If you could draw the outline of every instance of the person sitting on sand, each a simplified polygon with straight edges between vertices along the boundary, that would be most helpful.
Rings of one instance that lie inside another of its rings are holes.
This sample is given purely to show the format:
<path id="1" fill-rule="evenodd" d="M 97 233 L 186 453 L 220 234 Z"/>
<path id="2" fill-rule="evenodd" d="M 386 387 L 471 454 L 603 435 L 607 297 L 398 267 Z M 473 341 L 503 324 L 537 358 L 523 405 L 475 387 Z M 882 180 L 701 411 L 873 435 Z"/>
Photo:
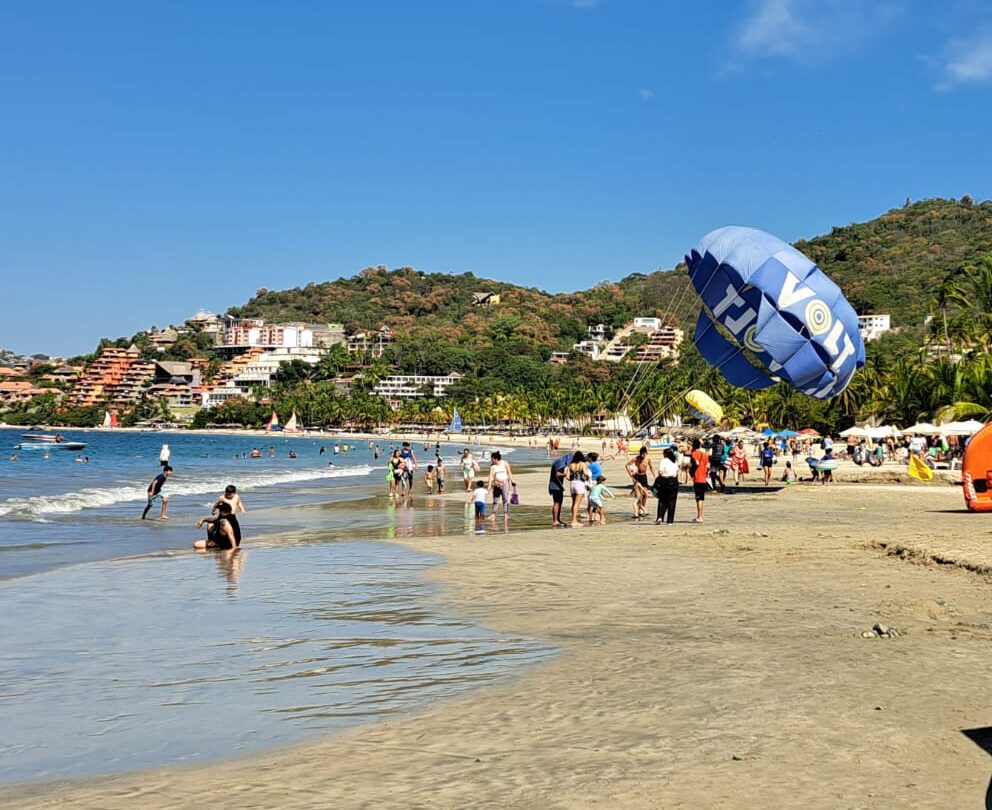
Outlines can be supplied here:
<path id="1" fill-rule="evenodd" d="M 229 503 L 221 501 L 218 507 L 218 515 L 214 517 L 205 517 L 198 520 L 196 527 L 201 529 L 205 524 L 207 528 L 207 535 L 206 539 L 195 541 L 193 547 L 197 550 L 217 549 L 222 550 L 231 550 L 239 548 L 241 540 L 240 527 Z"/>

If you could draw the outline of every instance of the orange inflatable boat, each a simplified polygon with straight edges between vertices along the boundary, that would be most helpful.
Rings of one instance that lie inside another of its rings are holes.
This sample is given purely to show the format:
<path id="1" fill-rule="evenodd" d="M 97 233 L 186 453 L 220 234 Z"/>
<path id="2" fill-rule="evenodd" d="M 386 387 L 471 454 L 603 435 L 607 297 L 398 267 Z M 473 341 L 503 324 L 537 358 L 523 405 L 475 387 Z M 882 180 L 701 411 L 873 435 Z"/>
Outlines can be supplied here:
<path id="1" fill-rule="evenodd" d="M 972 436 L 966 447 L 962 462 L 962 478 L 965 501 L 969 510 L 979 512 L 992 512 L 992 423 L 986 425 Z"/>

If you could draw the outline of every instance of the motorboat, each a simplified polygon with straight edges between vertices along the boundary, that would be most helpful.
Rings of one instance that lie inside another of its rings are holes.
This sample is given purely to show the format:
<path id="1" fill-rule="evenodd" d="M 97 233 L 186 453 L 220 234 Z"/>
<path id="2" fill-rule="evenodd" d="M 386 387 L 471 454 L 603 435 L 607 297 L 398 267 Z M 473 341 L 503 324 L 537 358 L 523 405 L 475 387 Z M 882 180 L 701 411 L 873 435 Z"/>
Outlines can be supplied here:
<path id="1" fill-rule="evenodd" d="M 67 441 L 59 434 L 38 434 L 28 433 L 21 436 L 23 441 L 16 445 L 14 449 L 23 450 L 57 450 L 78 451 L 86 448 L 86 443 L 75 441 Z"/>

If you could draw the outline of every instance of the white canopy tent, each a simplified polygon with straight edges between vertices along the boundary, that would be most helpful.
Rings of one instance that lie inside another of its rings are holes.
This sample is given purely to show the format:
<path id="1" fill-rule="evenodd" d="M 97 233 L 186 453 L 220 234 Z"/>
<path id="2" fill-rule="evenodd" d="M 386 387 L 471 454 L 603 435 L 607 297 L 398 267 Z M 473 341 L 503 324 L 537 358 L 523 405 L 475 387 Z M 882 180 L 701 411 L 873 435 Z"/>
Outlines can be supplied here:
<path id="1" fill-rule="evenodd" d="M 901 432 L 905 434 L 917 435 L 934 436 L 940 434 L 940 428 L 930 423 L 922 422 L 905 429 Z"/>
<path id="2" fill-rule="evenodd" d="M 899 436 L 902 431 L 897 427 L 893 425 L 884 425 L 880 426 L 867 428 L 867 430 L 869 437 L 876 440 Z"/>
<path id="3" fill-rule="evenodd" d="M 974 420 L 966 420 L 968 421 L 952 422 L 946 423 L 939 426 L 940 435 L 945 436 L 955 435 L 960 436 L 969 436 L 973 434 L 984 427 L 984 423 Z"/>
<path id="4" fill-rule="evenodd" d="M 870 434 L 867 429 L 857 426 L 852 427 L 840 432 L 840 437 L 845 438 L 855 437 L 856 438 L 868 438 Z"/>

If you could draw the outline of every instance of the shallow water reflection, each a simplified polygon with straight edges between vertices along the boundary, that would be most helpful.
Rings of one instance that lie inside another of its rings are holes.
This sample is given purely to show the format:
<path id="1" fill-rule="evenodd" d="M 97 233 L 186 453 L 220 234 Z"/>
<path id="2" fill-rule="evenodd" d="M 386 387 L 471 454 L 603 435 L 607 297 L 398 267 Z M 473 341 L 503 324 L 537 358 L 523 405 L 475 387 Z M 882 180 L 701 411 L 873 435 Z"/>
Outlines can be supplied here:
<path id="1" fill-rule="evenodd" d="M 298 740 L 327 730 L 411 710 L 432 700 L 504 678 L 518 666 L 550 656 L 550 649 L 525 639 L 501 636 L 438 611 L 423 574 L 434 561 L 388 544 L 343 542 L 306 547 L 258 548 L 235 554 L 178 555 L 85 564 L 0 584 L 0 629 L 6 645 L 0 666 L 1 780 L 14 781 L 110 772 L 226 757 Z"/>

